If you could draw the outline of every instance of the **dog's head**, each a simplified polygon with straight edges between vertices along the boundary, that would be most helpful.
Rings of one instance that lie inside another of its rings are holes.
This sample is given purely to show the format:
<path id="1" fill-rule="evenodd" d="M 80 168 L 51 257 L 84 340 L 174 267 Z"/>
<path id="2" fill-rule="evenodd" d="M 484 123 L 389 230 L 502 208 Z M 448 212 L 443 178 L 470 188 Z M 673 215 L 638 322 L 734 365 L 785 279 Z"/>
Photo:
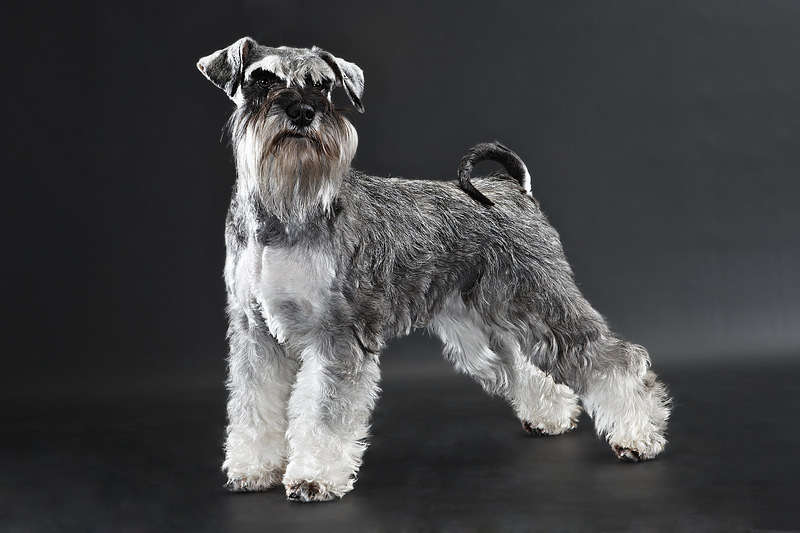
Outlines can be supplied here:
<path id="1" fill-rule="evenodd" d="M 223 90 L 236 105 L 229 126 L 240 176 L 259 185 L 259 192 L 281 219 L 296 214 L 304 218 L 315 207 L 329 208 L 342 177 L 353 159 L 357 145 L 357 135 L 352 125 L 332 103 L 331 94 L 336 87 L 343 87 L 353 105 L 359 112 L 363 112 L 364 75 L 359 67 L 316 47 L 310 49 L 282 47 L 274 48 L 260 45 L 248 36 L 226 47 L 200 59 L 196 66 L 214 85 Z"/>

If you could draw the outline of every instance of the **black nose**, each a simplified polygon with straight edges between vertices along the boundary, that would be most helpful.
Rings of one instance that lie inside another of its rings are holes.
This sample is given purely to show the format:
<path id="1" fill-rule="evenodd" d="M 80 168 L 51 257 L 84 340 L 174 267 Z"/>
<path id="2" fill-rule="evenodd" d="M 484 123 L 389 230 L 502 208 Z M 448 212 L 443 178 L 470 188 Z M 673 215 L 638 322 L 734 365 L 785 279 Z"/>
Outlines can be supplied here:
<path id="1" fill-rule="evenodd" d="M 308 126 L 313 120 L 315 113 L 314 108 L 308 104 L 300 102 L 296 102 L 286 108 L 286 114 L 295 126 L 302 128 Z"/>

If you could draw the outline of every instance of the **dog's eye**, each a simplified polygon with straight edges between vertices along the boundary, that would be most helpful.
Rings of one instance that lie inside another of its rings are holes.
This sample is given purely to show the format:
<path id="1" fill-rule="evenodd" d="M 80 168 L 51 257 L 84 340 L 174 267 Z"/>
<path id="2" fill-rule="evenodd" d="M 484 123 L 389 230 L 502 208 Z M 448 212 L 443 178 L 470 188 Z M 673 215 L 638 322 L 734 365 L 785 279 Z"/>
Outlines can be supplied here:
<path id="1" fill-rule="evenodd" d="M 280 82 L 282 80 L 278 76 L 273 73 L 263 69 L 257 69 L 252 74 L 251 78 L 257 85 L 261 87 L 268 88 Z"/>
<path id="2" fill-rule="evenodd" d="M 322 93 L 326 94 L 330 92 L 332 83 L 326 79 L 322 79 L 318 81 L 315 81 L 309 77 L 307 78 L 305 83 L 307 87 L 312 87 L 316 89 L 321 91 Z"/>

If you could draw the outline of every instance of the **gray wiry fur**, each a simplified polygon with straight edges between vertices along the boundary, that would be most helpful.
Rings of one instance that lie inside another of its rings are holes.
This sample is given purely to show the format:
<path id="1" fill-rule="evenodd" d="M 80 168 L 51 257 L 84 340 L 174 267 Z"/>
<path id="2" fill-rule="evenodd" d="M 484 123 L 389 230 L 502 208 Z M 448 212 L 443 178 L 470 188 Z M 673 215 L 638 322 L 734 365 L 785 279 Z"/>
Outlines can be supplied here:
<path id="1" fill-rule="evenodd" d="M 529 432 L 556 434 L 574 428 L 579 411 L 576 393 L 621 460 L 650 459 L 662 451 L 669 412 L 667 391 L 650 370 L 645 349 L 619 339 L 578 290 L 557 233 L 530 194 L 528 170 L 516 154 L 499 144 L 480 144 L 465 161 L 460 181 L 442 182 L 370 176 L 349 168 L 358 141 L 352 126 L 316 92 L 304 89 L 297 73 L 316 79 L 337 77 L 339 87 L 348 85 L 330 66 L 331 61 L 349 64 L 352 77 L 359 67 L 330 56 L 319 62 L 320 49 L 294 49 L 286 58 L 254 43 L 243 40 L 200 61 L 201 70 L 238 103 L 230 123 L 238 175 L 226 227 L 227 258 L 225 272 L 230 318 L 229 423 L 225 465 L 232 489 L 263 490 L 282 481 L 291 500 L 316 501 L 339 497 L 352 489 L 366 443 L 369 418 L 379 390 L 378 354 L 390 339 L 426 327 L 444 340 L 446 357 L 490 391 L 508 399 Z M 288 96 L 312 103 L 318 115 L 308 127 L 296 127 L 278 103 Z M 516 178 L 500 173 L 469 180 L 471 165 L 487 157 L 499 158 Z M 266 66 L 285 84 L 260 91 L 251 78 L 254 63 Z M 364 90 L 362 75 L 351 99 L 358 107 Z M 467 183 L 489 202 L 477 201 L 462 188 Z"/>

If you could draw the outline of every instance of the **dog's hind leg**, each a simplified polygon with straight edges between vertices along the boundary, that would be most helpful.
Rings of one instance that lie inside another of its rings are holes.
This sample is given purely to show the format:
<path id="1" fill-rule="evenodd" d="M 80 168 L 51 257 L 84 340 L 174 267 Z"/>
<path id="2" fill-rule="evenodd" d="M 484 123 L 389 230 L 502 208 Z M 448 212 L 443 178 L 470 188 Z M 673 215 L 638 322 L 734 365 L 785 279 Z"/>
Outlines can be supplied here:
<path id="1" fill-rule="evenodd" d="M 558 435 L 574 429 L 582 412 L 576 393 L 566 385 L 556 383 L 551 376 L 542 371 L 517 349 L 514 353 L 514 386 L 509 395 L 509 399 L 522 423 L 525 430 L 532 435 Z"/>
<path id="2" fill-rule="evenodd" d="M 483 387 L 489 394 L 507 396 L 512 388 L 513 366 L 504 353 L 491 343 L 491 330 L 484 324 L 479 315 L 465 305 L 459 296 L 454 296 L 448 299 L 444 307 L 431 321 L 429 329 L 440 338 L 444 345 L 444 354 L 447 360 L 451 362 L 457 370 L 471 377 Z"/>
<path id="3" fill-rule="evenodd" d="M 287 459 L 287 444 L 285 434 L 287 426 L 286 409 L 297 366 L 296 361 L 288 357 L 284 350 L 257 320 L 249 319 L 241 309 L 231 309 L 229 335 L 230 345 L 228 386 L 229 396 L 227 405 L 228 421 L 223 468 L 228 477 L 227 486 L 233 491 L 256 491 L 265 490 L 281 483 Z"/>
<path id="4" fill-rule="evenodd" d="M 510 403 L 526 431 L 535 435 L 555 435 L 563 433 L 575 427 L 581 411 L 577 396 L 565 385 L 556 384 L 551 377 L 540 370 L 521 351 L 518 343 L 509 334 L 492 330 L 473 309 L 468 308 L 458 295 L 448 300 L 441 312 L 431 321 L 430 329 L 439 336 L 444 344 L 446 358 L 460 371 L 472 377 L 490 394 L 502 396 Z"/>
<path id="5" fill-rule="evenodd" d="M 653 458 L 663 451 L 666 443 L 665 433 L 670 412 L 671 401 L 665 386 L 657 378 L 655 373 L 649 369 L 650 363 L 648 353 L 643 347 L 610 337 L 591 344 L 587 349 L 592 368 L 575 386 L 580 390 L 584 406 L 593 419 L 599 435 L 606 437 L 614 452 L 620 460 L 634 462 Z"/>

